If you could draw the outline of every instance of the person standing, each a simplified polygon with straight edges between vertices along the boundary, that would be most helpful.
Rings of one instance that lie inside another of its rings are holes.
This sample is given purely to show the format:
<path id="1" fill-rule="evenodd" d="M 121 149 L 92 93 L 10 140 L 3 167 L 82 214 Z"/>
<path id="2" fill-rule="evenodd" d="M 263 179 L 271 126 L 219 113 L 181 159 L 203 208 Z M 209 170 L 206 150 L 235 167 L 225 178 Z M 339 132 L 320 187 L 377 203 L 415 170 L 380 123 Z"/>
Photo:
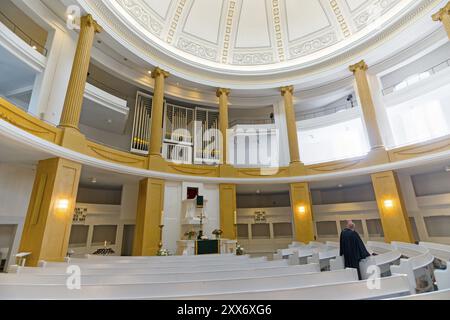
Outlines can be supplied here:
<path id="1" fill-rule="evenodd" d="M 346 228 L 341 232 L 340 239 L 340 256 L 344 256 L 345 266 L 347 268 L 356 268 L 358 272 L 358 276 L 361 281 L 361 275 L 359 265 L 360 261 L 370 256 L 370 254 L 367 250 L 364 244 L 359 235 L 355 230 L 355 224 L 350 220 L 348 220 Z"/>

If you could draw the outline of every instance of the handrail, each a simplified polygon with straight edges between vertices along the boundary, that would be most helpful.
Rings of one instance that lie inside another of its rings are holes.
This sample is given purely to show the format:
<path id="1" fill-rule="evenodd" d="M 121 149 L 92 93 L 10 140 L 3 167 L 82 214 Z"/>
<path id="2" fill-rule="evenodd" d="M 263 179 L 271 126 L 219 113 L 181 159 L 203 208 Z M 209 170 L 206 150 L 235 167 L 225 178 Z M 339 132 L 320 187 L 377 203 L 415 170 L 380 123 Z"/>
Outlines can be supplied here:
<path id="1" fill-rule="evenodd" d="M 392 93 L 396 91 L 396 87 L 403 83 L 406 84 L 404 88 L 409 87 L 412 83 L 408 83 L 408 79 L 409 79 L 414 76 L 418 76 L 420 80 L 413 82 L 415 83 L 439 72 L 444 69 L 450 67 L 450 59 L 448 59 L 428 69 L 421 72 L 416 73 L 389 87 L 382 90 L 383 96 L 385 96 Z M 421 76 L 426 73 L 429 73 L 423 78 L 421 78 Z"/>
<path id="2" fill-rule="evenodd" d="M 45 47 L 45 46 L 32 39 L 32 37 L 30 36 L 25 32 L 11 20 L 2 12 L 0 10 L 0 21 L 6 26 L 15 34 L 28 44 L 34 49 L 42 54 L 42 55 L 47 56 L 48 52 L 48 51 Z"/>
<path id="3" fill-rule="evenodd" d="M 341 105 L 334 107 L 324 108 L 313 111 L 300 113 L 297 117 L 297 121 L 302 121 L 320 117 L 337 113 L 341 111 L 352 109 L 357 107 L 357 104 L 353 102 L 354 103 L 349 103 L 342 105 Z"/>
<path id="4" fill-rule="evenodd" d="M 238 125 L 257 125 L 272 124 L 276 123 L 274 119 L 258 119 L 254 120 L 250 119 L 237 119 L 230 122 L 229 126 L 230 128 L 235 126 Z"/>

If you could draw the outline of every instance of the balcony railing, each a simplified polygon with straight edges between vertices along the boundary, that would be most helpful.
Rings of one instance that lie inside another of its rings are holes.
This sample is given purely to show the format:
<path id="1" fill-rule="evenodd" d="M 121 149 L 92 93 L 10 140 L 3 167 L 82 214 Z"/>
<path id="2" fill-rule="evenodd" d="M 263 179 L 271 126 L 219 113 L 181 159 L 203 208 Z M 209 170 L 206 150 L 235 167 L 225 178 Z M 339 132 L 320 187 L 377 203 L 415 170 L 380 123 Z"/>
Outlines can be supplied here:
<path id="1" fill-rule="evenodd" d="M 349 102 L 349 103 L 335 107 L 323 108 L 313 111 L 309 112 L 305 112 L 301 113 L 297 116 L 297 120 L 300 121 L 316 118 L 320 117 L 337 113 L 343 111 L 355 108 L 358 105 L 354 102 Z"/>
<path id="2" fill-rule="evenodd" d="M 47 56 L 48 52 L 44 45 L 41 44 L 36 41 L 18 26 L 3 13 L 0 10 L 0 22 L 1 22 L 7 27 L 15 34 L 34 49 L 40 53 L 45 56 Z"/>
<path id="3" fill-rule="evenodd" d="M 256 125 L 273 124 L 275 123 L 274 119 L 260 119 L 256 120 L 248 119 L 237 119 L 230 122 L 229 127 L 231 128 L 237 125 Z"/>
<path id="4" fill-rule="evenodd" d="M 413 75 L 394 85 L 389 87 L 382 90 L 384 96 L 388 95 L 392 93 L 408 87 L 433 75 L 441 71 L 450 67 L 450 58 L 433 67 L 424 71 Z"/>

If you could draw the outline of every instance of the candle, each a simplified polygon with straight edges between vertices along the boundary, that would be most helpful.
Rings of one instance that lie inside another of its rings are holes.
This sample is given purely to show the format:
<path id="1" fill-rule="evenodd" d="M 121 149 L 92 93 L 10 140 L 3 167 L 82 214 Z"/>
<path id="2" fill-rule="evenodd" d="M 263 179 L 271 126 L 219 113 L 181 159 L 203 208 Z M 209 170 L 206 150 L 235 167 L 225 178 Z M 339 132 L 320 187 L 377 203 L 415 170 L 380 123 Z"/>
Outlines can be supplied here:
<path id="1" fill-rule="evenodd" d="M 164 225 L 164 210 L 161 210 L 160 225 Z"/>
<path id="2" fill-rule="evenodd" d="M 234 224 L 237 225 L 237 211 L 234 211 Z"/>
<path id="3" fill-rule="evenodd" d="M 107 241 L 104 241 L 104 246 L 107 247 Z"/>

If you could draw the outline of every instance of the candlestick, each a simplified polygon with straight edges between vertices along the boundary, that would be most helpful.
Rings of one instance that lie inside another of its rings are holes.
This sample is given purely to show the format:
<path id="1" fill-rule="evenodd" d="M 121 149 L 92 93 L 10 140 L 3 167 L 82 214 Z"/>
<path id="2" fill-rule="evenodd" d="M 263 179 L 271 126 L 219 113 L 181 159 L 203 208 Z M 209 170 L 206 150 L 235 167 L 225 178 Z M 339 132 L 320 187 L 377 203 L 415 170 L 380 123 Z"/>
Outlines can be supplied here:
<path id="1" fill-rule="evenodd" d="M 163 245 L 163 240 L 162 242 L 163 235 L 163 231 L 164 225 L 161 224 L 159 227 L 160 229 L 160 237 L 159 248 L 158 252 L 162 249 Z"/>

